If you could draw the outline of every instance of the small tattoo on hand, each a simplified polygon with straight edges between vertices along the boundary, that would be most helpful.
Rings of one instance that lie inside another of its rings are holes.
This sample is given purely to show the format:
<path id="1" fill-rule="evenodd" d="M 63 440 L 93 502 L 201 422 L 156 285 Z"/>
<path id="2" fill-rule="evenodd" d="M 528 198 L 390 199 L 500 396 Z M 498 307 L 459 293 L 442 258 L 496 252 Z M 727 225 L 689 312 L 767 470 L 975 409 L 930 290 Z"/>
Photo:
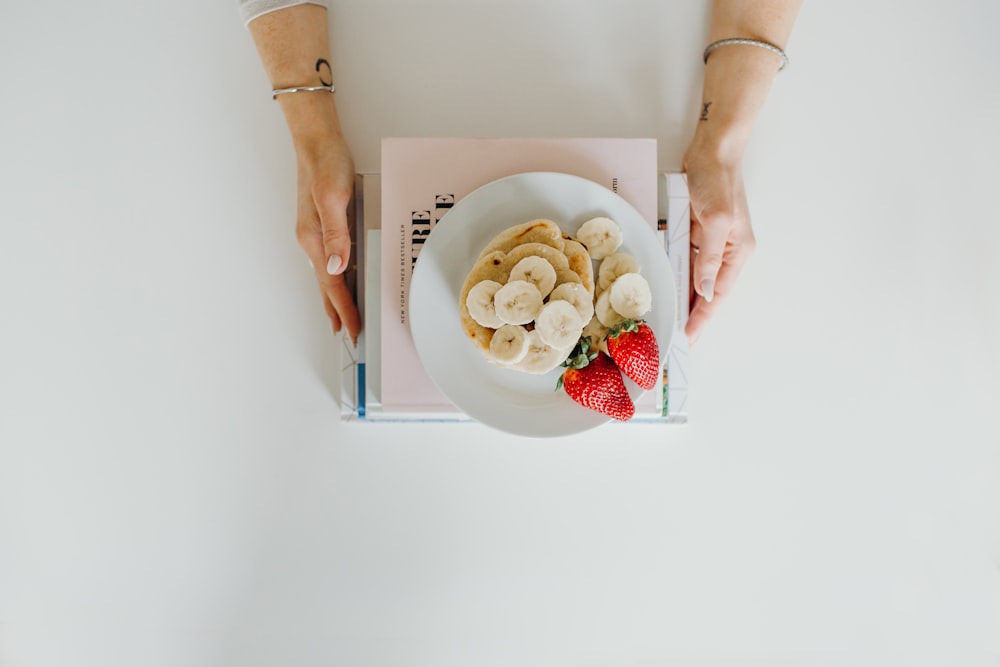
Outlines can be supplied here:
<path id="1" fill-rule="evenodd" d="M 708 103 L 703 103 L 703 107 L 700 116 L 700 121 L 708 121 L 709 108 L 713 102 L 706 102 Z"/>
<path id="2" fill-rule="evenodd" d="M 332 86 L 332 71 L 329 62 L 325 59 L 321 58 L 316 61 L 315 70 L 320 73 L 319 78 L 321 84 L 325 86 Z M 324 77 L 324 72 L 321 70 L 325 67 L 325 73 L 330 80 L 328 82 Z"/>

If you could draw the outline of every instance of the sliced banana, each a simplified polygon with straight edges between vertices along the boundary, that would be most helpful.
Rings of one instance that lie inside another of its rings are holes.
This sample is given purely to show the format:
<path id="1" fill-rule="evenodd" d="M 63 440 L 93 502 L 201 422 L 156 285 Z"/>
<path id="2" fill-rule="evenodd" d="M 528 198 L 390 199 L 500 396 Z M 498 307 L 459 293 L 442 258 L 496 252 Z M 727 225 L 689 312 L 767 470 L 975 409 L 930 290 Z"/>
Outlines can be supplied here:
<path id="1" fill-rule="evenodd" d="M 508 282 L 514 280 L 523 280 L 535 284 L 544 299 L 553 290 L 557 278 L 556 271 L 552 264 L 544 258 L 539 256 L 529 256 L 518 261 L 511 270 Z"/>
<path id="2" fill-rule="evenodd" d="M 558 367 L 566 358 L 571 350 L 554 348 L 543 341 L 537 330 L 528 332 L 528 351 L 522 360 L 511 366 L 511 368 L 530 374 L 544 374 Z"/>
<path id="3" fill-rule="evenodd" d="M 549 303 L 560 300 L 571 303 L 577 310 L 582 322 L 588 322 L 594 316 L 594 309 L 592 297 L 585 287 L 580 283 L 564 283 L 555 288 L 549 296 Z"/>
<path id="4" fill-rule="evenodd" d="M 501 283 L 491 280 L 482 280 L 469 290 L 466 300 L 466 306 L 471 317 L 481 326 L 496 329 L 505 323 L 497 315 L 494 303 L 495 294 L 502 288 Z"/>
<path id="5" fill-rule="evenodd" d="M 596 217 L 588 220 L 582 224 L 577 233 L 576 238 L 585 245 L 592 259 L 600 260 L 615 252 L 622 243 L 622 231 L 615 221 L 606 217 Z"/>
<path id="6" fill-rule="evenodd" d="M 531 282 L 520 280 L 515 280 L 508 282 L 498 290 L 494 296 L 494 302 L 497 315 L 506 324 L 524 325 L 530 322 L 536 318 L 542 308 L 543 302 L 541 294 L 536 286 Z"/>
<path id="7" fill-rule="evenodd" d="M 598 318 L 595 314 L 583 329 L 581 336 L 590 337 L 592 346 L 607 352 L 606 341 L 609 331 L 609 327 L 605 326 Z"/>
<path id="8" fill-rule="evenodd" d="M 492 360 L 502 364 L 514 364 L 523 360 L 529 349 L 529 341 L 528 332 L 523 326 L 508 324 L 504 324 L 495 331 L 490 341 L 489 355 Z"/>
<path id="9" fill-rule="evenodd" d="M 626 318 L 639 319 L 652 308 L 652 298 L 649 284 L 641 274 L 635 273 L 627 273 L 618 277 L 606 292 L 610 297 L 610 305 L 613 310 Z"/>
<path id="10" fill-rule="evenodd" d="M 598 269 L 598 289 L 601 291 L 608 289 L 614 281 L 620 276 L 627 273 L 639 273 L 640 267 L 638 260 L 634 257 L 626 253 L 615 252 L 609 255 L 602 260 Z"/>
<path id="11" fill-rule="evenodd" d="M 566 301 L 556 300 L 546 304 L 535 319 L 535 331 L 538 331 L 542 341 L 553 347 L 561 349 L 574 345 L 579 338 L 583 328 L 584 324 L 575 306 Z"/>
<path id="12" fill-rule="evenodd" d="M 611 290 L 604 290 L 598 297 L 595 303 L 595 314 L 600 323 L 609 328 L 625 319 L 622 315 L 615 311 L 612 307 L 610 298 L 611 294 Z"/>

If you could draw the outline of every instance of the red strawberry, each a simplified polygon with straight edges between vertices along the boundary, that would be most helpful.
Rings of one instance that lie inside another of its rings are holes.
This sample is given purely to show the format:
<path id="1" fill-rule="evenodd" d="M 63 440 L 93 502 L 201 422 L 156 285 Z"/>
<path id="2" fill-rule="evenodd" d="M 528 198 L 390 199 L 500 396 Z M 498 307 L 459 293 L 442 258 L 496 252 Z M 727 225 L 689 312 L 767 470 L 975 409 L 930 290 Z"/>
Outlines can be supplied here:
<path id="1" fill-rule="evenodd" d="M 594 410 L 620 421 L 628 421 L 635 414 L 635 408 L 622 377 L 621 372 L 609 356 L 600 351 L 590 352 L 590 339 L 584 336 L 564 364 L 567 369 L 560 378 L 558 383 L 574 401 L 589 409 Z"/>
<path id="2" fill-rule="evenodd" d="M 646 323 L 641 320 L 626 320 L 611 327 L 607 340 L 607 346 L 610 356 L 625 375 L 631 379 L 642 388 L 648 390 L 653 388 L 659 379 L 660 367 L 659 347 L 654 333 Z"/>

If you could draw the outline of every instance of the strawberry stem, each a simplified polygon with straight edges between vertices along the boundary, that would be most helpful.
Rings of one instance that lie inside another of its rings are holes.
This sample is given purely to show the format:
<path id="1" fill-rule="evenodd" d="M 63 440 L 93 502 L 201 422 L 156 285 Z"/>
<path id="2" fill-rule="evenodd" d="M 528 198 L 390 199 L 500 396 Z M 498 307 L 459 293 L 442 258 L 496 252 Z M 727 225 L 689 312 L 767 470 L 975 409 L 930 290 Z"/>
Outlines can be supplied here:
<path id="1" fill-rule="evenodd" d="M 626 319 L 612 326 L 609 331 L 609 338 L 617 338 L 622 332 L 636 332 L 640 324 L 644 322 L 643 320 Z"/>

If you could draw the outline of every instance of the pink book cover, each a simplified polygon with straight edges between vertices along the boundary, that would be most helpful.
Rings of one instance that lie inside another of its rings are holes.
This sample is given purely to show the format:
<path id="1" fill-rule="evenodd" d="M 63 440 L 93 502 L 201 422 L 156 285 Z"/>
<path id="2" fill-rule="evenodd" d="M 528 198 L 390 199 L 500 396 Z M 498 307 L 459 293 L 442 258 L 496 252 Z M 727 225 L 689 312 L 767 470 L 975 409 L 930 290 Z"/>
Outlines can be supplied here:
<path id="1" fill-rule="evenodd" d="M 423 368 L 410 335 L 407 308 L 410 275 L 424 240 L 453 204 L 477 188 L 498 179 L 520 173 L 540 171 L 573 174 L 604 185 L 624 198 L 656 229 L 658 208 L 658 182 L 656 140 L 643 138 L 385 138 L 382 143 L 381 165 L 382 291 L 381 305 L 382 405 L 385 410 L 417 413 L 454 412 L 458 409 L 439 391 Z M 647 392 L 640 403 L 657 401 L 656 392 Z M 640 410 L 653 411 L 656 405 L 636 405 Z"/>

